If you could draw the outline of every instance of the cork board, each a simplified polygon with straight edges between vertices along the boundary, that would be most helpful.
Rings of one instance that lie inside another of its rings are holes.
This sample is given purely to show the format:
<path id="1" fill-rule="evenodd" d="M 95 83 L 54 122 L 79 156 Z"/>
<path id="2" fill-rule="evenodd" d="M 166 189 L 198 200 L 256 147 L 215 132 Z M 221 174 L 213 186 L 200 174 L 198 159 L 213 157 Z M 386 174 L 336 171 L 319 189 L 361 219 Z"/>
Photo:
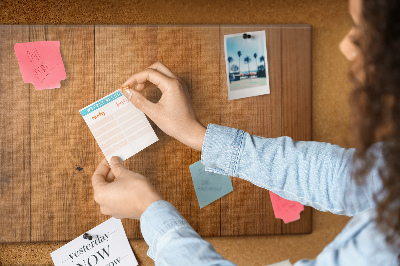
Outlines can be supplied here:
<path id="1" fill-rule="evenodd" d="M 7 111 L 1 113 L 1 127 L 2 131 L 0 161 L 1 180 L 0 225 L 3 230 L 0 234 L 0 242 L 66 241 L 74 238 L 108 218 L 100 213 L 93 199 L 90 177 L 103 156 L 78 110 L 113 91 L 130 75 L 145 68 L 157 60 L 161 61 L 186 82 L 198 116 L 204 124 L 212 123 L 239 128 L 253 134 L 265 137 L 291 136 L 296 140 L 311 140 L 311 26 L 222 26 L 0 26 L 0 57 L 0 108 Z M 306 207 L 300 220 L 286 225 L 274 218 L 268 192 L 240 179 L 232 178 L 234 192 L 200 210 L 193 187 L 188 166 L 200 159 L 200 153 L 189 148 L 167 136 L 152 124 L 160 141 L 124 162 L 128 168 L 147 176 L 164 197 L 174 205 L 200 235 L 207 236 L 272 235 L 302 233 L 311 233 L 311 208 Z M 254 30 L 266 30 L 271 94 L 228 102 L 223 51 L 223 35 Z M 14 43 L 41 40 L 59 40 L 68 78 L 62 82 L 62 89 L 35 91 L 32 85 L 23 83 L 13 49 Z M 138 221 L 123 220 L 129 239 L 141 238 Z M 155 90 L 146 93 L 147 97 L 155 101 L 160 97 L 160 92 Z"/>

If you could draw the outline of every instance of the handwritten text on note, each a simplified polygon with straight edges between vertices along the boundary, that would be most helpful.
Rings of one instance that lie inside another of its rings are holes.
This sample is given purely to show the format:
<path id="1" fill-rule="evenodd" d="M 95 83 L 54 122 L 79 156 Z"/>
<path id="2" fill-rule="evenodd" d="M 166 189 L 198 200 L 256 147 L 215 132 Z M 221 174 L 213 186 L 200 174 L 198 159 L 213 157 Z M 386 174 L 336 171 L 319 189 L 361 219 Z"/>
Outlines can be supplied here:
<path id="1" fill-rule="evenodd" d="M 26 83 L 32 83 L 37 91 L 38 90 L 60 88 L 60 81 L 67 78 L 62 58 L 60 52 L 60 41 L 38 41 L 40 42 L 17 43 L 14 46 L 15 53 L 18 61 L 23 80 Z"/>
<path id="2" fill-rule="evenodd" d="M 189 166 L 192 177 L 193 183 L 200 208 L 202 208 L 207 205 L 229 193 L 233 190 L 232 183 L 230 177 L 222 175 L 215 173 L 205 171 L 205 166 L 199 161 Z"/>

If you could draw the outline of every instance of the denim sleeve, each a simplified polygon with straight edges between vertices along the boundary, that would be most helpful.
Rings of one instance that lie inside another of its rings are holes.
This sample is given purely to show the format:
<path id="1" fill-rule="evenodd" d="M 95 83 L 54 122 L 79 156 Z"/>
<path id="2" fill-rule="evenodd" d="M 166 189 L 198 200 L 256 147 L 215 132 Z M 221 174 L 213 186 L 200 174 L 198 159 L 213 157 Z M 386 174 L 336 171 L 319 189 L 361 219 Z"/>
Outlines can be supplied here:
<path id="1" fill-rule="evenodd" d="M 173 205 L 165 201 L 156 201 L 149 206 L 141 216 L 140 221 L 141 231 L 144 238 L 149 247 L 147 255 L 155 261 L 155 265 L 234 265 L 233 263 L 226 260 L 219 254 L 215 250 L 211 244 L 201 238 L 181 215 Z"/>
<path id="2" fill-rule="evenodd" d="M 236 129 L 210 124 L 207 128 L 202 150 L 202 162 L 208 172 L 209 171 L 240 178 L 249 181 L 258 186 L 269 190 L 286 199 L 299 202 L 305 205 L 311 206 L 321 211 L 327 211 L 337 214 L 352 216 L 375 206 L 373 194 L 381 188 L 381 182 L 376 169 L 371 173 L 363 186 L 357 185 L 351 175 L 354 149 L 345 149 L 332 144 L 309 141 L 293 141 L 290 137 L 268 138 L 257 137 Z"/>

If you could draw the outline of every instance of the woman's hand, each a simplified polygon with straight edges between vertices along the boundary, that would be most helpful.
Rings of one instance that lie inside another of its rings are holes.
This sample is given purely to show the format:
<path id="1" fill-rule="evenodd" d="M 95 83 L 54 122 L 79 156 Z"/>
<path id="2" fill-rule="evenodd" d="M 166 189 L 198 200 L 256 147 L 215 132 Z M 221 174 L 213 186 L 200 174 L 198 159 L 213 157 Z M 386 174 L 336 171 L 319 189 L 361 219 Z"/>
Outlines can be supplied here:
<path id="1" fill-rule="evenodd" d="M 186 145 L 197 150 L 201 151 L 206 131 L 206 127 L 201 124 L 195 112 L 188 93 L 185 83 L 173 74 L 166 66 L 159 62 L 157 62 L 144 71 L 135 74 L 129 78 L 126 82 L 122 84 L 123 88 L 129 85 L 130 89 L 122 89 L 123 93 L 136 107 L 147 115 L 151 120 L 155 122 L 158 127 L 166 133 Z M 162 93 L 162 97 L 157 103 L 153 103 L 144 97 L 140 92 L 152 86 L 158 87 Z"/>
<path id="2" fill-rule="evenodd" d="M 94 199 L 100 206 L 100 210 L 103 214 L 112 216 L 116 218 L 123 218 L 140 219 L 140 217 L 147 208 L 154 202 L 159 200 L 163 200 L 163 198 L 155 189 L 147 178 L 137 173 L 135 173 L 125 168 L 119 158 L 114 156 L 110 159 L 110 166 L 105 158 L 100 164 L 99 164 L 92 177 L 92 184 L 94 191 Z"/>

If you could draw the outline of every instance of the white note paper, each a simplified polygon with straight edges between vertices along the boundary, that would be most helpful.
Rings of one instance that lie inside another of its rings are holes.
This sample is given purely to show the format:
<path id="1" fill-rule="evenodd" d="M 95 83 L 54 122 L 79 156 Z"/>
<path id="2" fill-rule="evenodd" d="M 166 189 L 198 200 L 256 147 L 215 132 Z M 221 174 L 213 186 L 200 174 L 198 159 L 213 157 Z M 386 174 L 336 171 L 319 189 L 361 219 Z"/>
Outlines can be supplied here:
<path id="1" fill-rule="evenodd" d="M 65 245 L 50 254 L 56 266 L 95 266 L 134 265 L 138 265 L 138 264 L 125 233 L 121 220 L 113 218 L 111 218 L 87 232 L 89 235 L 94 236 L 92 240 L 84 239 L 82 234 L 81 235 Z"/>
<path id="2" fill-rule="evenodd" d="M 119 89 L 92 104 L 80 110 L 80 112 L 96 140 L 108 162 L 112 156 L 117 156 L 125 160 L 152 144 L 158 140 L 156 135 L 143 112 L 138 109 L 122 94 Z"/>

